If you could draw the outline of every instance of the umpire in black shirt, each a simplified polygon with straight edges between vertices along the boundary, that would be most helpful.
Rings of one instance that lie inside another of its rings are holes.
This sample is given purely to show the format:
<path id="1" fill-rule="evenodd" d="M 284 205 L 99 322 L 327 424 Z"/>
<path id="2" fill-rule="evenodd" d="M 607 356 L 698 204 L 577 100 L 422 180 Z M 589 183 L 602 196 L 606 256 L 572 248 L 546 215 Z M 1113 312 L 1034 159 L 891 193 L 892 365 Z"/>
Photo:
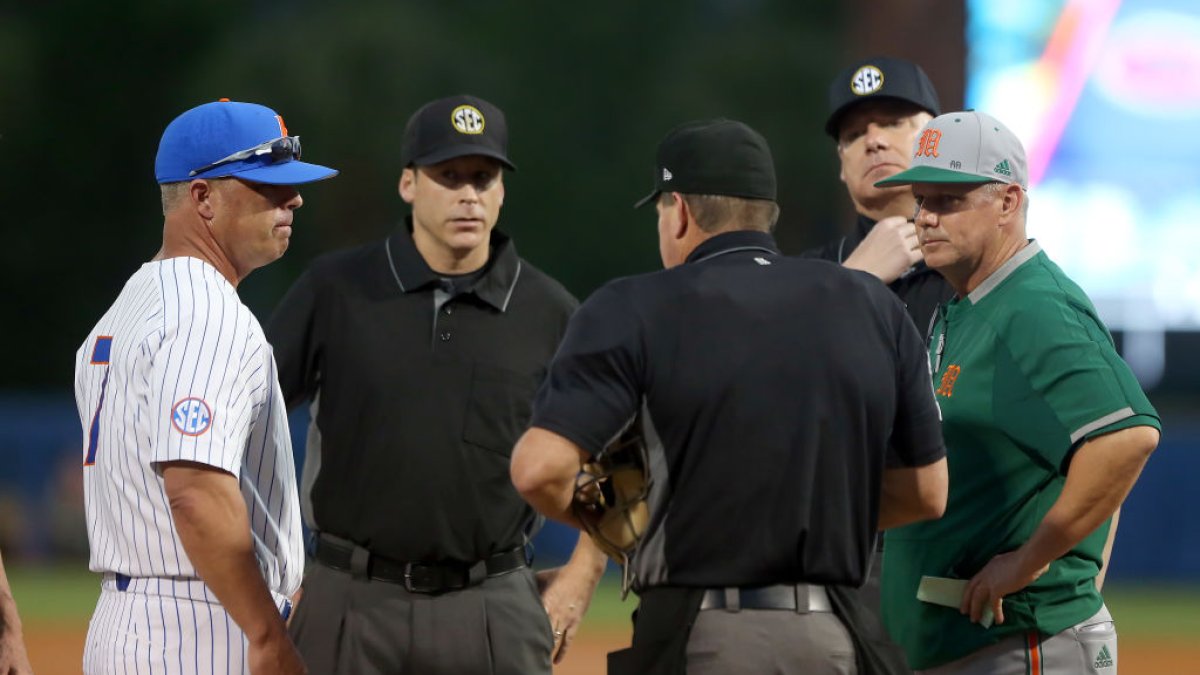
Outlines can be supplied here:
<path id="1" fill-rule="evenodd" d="M 801 255 L 828 260 L 874 274 L 890 287 L 904 303 L 923 338 L 927 334 L 938 305 L 951 299 L 955 293 L 941 276 L 923 263 L 913 221 L 917 206 L 909 186 L 876 188 L 876 182 L 907 169 L 912 159 L 916 139 L 926 123 L 941 112 L 939 98 L 929 78 L 917 64 L 893 57 L 875 56 L 850 64 L 831 81 L 829 89 L 829 113 L 824 130 L 835 140 L 840 166 L 840 176 L 857 213 L 855 223 L 847 234 Z"/>
<path id="2" fill-rule="evenodd" d="M 412 206 L 412 216 L 382 241 L 318 258 L 288 293 L 267 325 L 288 406 L 312 400 L 313 420 L 302 478 L 302 508 L 307 523 L 319 536 L 290 632 L 312 673 L 550 674 L 551 656 L 562 657 L 604 568 L 604 558 L 583 535 L 570 564 L 534 575 L 526 565 L 526 544 L 537 516 L 514 490 L 508 475 L 510 449 L 529 421 L 532 398 L 577 303 L 562 286 L 518 256 L 512 240 L 494 228 L 504 199 L 504 169 L 516 170 L 508 156 L 504 113 L 490 103 L 468 95 L 435 100 L 414 113 L 406 126 L 401 155 L 400 196 Z"/>
<path id="3" fill-rule="evenodd" d="M 656 202 L 660 251 L 665 271 L 611 281 L 595 293 L 575 314 L 534 403 L 533 423 L 513 452 L 512 475 L 519 492 L 544 515 L 579 526 L 570 508 L 577 471 L 641 412 L 651 454 L 650 522 L 631 562 L 639 604 L 631 649 L 609 655 L 609 673 L 856 673 L 851 634 L 832 609 L 830 587 L 859 585 L 865 576 L 875 530 L 940 515 L 945 506 L 947 479 L 939 420 L 921 339 L 895 296 L 870 276 L 826 262 L 781 257 L 770 233 L 778 214 L 774 166 L 764 138 L 740 122 L 717 120 L 687 124 L 672 131 L 658 147 L 655 191 L 641 203 Z"/>

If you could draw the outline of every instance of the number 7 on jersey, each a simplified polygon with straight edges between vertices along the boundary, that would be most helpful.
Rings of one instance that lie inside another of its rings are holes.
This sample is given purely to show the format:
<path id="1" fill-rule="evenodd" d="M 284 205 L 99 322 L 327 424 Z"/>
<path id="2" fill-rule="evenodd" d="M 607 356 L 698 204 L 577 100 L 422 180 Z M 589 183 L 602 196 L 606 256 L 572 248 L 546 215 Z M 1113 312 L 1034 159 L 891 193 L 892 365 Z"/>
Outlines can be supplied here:
<path id="1" fill-rule="evenodd" d="M 110 370 L 110 359 L 113 336 L 98 336 L 93 351 L 90 364 L 106 367 L 97 404 L 90 427 L 88 445 L 84 461 L 84 466 L 94 466 L 98 446 L 100 414 L 103 406 Z"/>

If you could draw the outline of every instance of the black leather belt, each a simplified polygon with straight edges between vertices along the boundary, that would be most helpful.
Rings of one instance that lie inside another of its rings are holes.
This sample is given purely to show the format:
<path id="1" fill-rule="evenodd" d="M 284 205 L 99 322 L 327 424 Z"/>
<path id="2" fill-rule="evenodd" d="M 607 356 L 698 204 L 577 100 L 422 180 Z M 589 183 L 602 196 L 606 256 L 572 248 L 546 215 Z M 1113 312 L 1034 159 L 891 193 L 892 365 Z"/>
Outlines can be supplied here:
<path id="1" fill-rule="evenodd" d="M 364 576 L 376 580 L 400 584 L 409 592 L 435 594 L 466 588 L 481 583 L 485 578 L 499 576 L 526 566 L 525 550 L 519 547 L 473 563 L 456 561 L 420 562 L 400 562 L 376 555 L 363 548 L 348 544 L 339 544 L 322 536 L 317 539 L 314 558 L 319 562 L 334 569 Z"/>
<path id="2" fill-rule="evenodd" d="M 775 585 L 758 587 L 725 588 L 709 589 L 704 594 L 700 610 L 725 609 L 732 611 L 748 609 L 788 610 L 800 613 L 832 611 L 827 592 L 824 586 L 800 583 Z"/>

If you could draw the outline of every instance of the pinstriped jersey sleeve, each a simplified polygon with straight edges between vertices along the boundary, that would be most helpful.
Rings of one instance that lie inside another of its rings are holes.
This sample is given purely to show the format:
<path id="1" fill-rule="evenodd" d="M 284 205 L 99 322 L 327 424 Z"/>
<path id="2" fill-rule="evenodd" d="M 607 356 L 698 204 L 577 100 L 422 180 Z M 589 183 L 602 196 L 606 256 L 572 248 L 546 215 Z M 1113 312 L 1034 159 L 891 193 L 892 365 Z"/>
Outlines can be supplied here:
<path id="1" fill-rule="evenodd" d="M 254 414 L 254 402 L 262 397 L 255 392 L 265 386 L 270 354 L 252 340 L 253 315 L 240 303 L 233 289 L 212 268 L 177 264 L 163 266 L 158 274 L 164 309 L 163 326 L 159 341 L 152 347 L 148 409 L 153 418 L 151 425 L 152 462 L 186 460 L 210 465 L 239 476 Z"/>

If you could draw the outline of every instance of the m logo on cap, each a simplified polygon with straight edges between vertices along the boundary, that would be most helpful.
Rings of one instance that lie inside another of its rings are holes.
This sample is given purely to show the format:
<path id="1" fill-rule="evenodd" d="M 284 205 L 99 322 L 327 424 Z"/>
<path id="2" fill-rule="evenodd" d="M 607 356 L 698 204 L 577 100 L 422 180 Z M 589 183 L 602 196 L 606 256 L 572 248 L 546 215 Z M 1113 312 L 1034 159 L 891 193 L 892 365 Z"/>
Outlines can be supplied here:
<path id="1" fill-rule="evenodd" d="M 473 106 L 469 105 L 461 105 L 452 110 L 451 120 L 454 127 L 457 131 L 464 134 L 477 135 L 483 133 L 485 125 L 485 119 L 481 112 Z"/>
<path id="2" fill-rule="evenodd" d="M 938 147 L 942 133 L 939 129 L 925 129 L 919 140 L 917 151 L 914 157 L 938 157 Z"/>
<path id="3" fill-rule="evenodd" d="M 884 75 L 878 68 L 872 65 L 865 65 L 857 70 L 853 75 L 851 79 L 851 90 L 857 95 L 862 96 L 874 93 L 881 89 L 884 82 Z"/>

